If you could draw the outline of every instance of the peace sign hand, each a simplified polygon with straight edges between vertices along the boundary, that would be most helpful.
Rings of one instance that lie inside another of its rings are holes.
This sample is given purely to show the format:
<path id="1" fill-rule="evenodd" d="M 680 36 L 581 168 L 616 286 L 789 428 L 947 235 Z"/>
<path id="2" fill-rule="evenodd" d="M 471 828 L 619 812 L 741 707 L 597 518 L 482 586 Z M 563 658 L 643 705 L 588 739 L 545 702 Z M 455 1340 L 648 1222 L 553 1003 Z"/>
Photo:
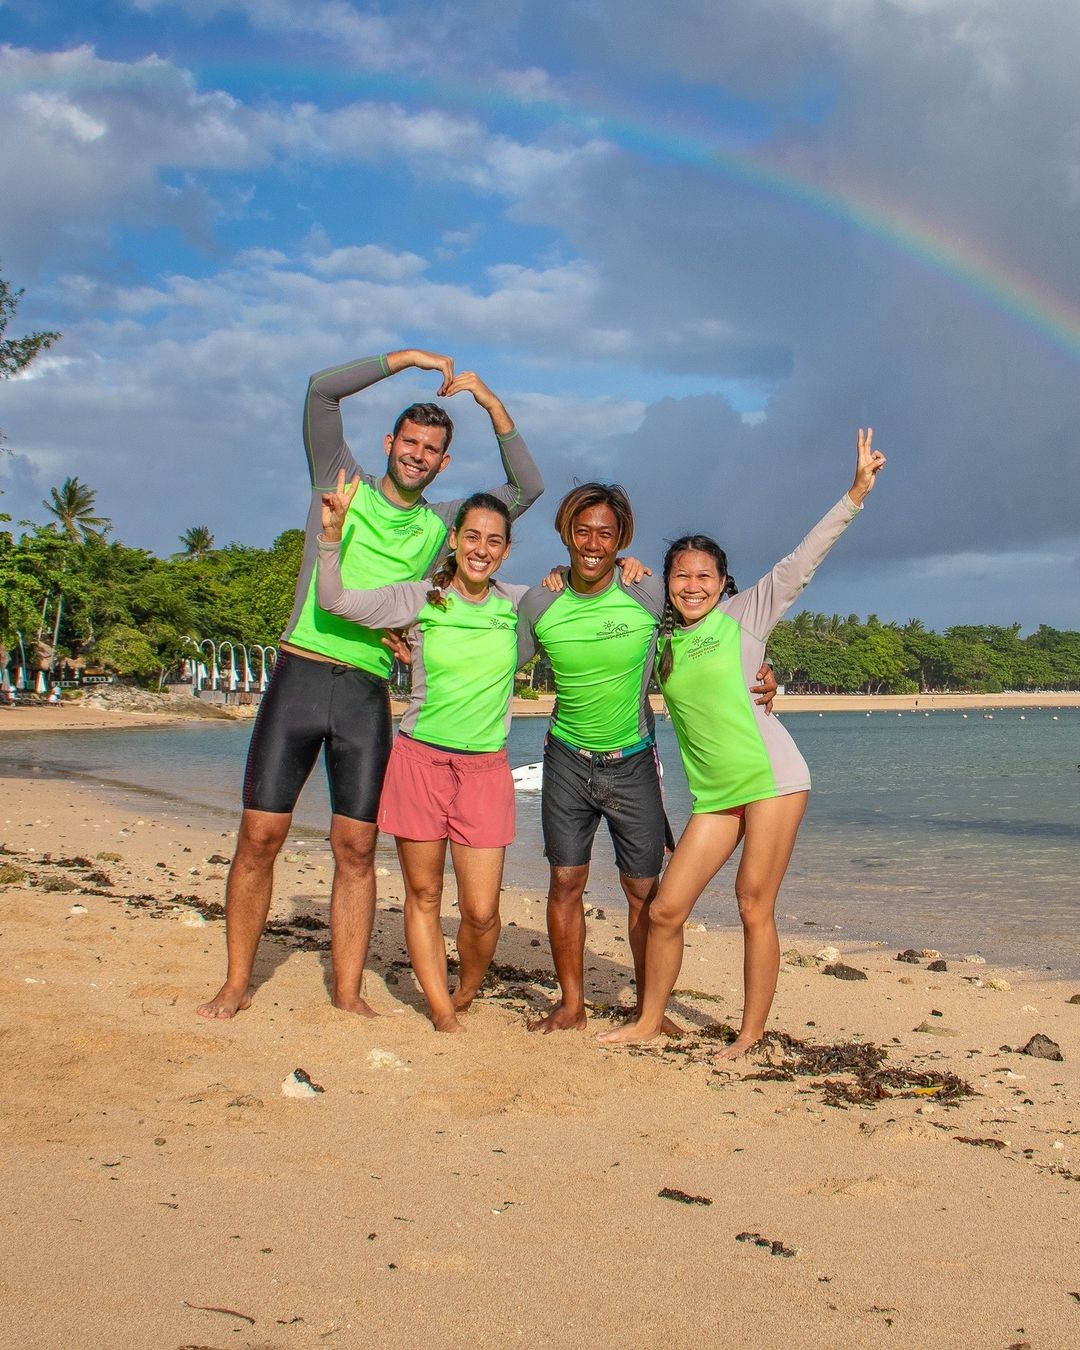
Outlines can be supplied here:
<path id="1" fill-rule="evenodd" d="M 345 472 L 342 468 L 338 473 L 336 491 L 322 494 L 321 518 L 323 539 L 329 542 L 340 541 L 345 517 L 360 482 L 359 475 L 355 476 L 346 487 Z"/>
<path id="2" fill-rule="evenodd" d="M 872 450 L 873 429 L 869 427 L 864 430 L 860 428 L 858 432 L 857 464 L 854 482 L 848 494 L 854 504 L 859 505 L 875 485 L 876 476 L 887 462 L 883 452 Z"/>

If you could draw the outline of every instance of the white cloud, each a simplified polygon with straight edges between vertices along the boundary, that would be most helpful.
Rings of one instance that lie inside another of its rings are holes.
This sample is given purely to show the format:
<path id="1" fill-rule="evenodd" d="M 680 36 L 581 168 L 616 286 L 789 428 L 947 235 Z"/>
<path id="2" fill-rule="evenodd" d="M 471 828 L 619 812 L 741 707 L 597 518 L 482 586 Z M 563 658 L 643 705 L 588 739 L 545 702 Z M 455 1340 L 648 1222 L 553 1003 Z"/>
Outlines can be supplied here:
<path id="1" fill-rule="evenodd" d="M 412 111 L 394 103 L 362 102 L 325 110 L 308 103 L 250 107 L 222 90 L 200 91 L 187 71 L 152 56 L 132 63 L 105 60 L 86 47 L 46 54 L 0 47 L 0 80 L 18 93 L 9 106 L 0 156 L 0 177 L 20 190 L 0 195 L 0 228 L 8 264 L 30 267 L 58 251 L 85 253 L 117 224 L 171 225 L 208 244 L 215 215 L 238 214 L 225 194 L 236 194 L 243 211 L 245 187 L 234 179 L 212 197 L 199 176 L 207 172 L 253 175 L 275 166 L 407 165 L 423 180 L 452 181 L 510 200 L 537 193 L 580 168 L 596 164 L 609 151 L 601 142 L 553 147 L 493 134 L 475 117 L 430 110 Z"/>
<path id="2" fill-rule="evenodd" d="M 416 50 L 406 26 L 393 24 L 390 19 L 373 13 L 364 14 L 342 0 L 307 0 L 301 5 L 292 0 L 130 0 L 133 9 L 154 15 L 166 10 L 181 10 L 196 22 L 206 23 L 222 15 L 241 15 L 257 30 L 292 37 L 314 36 L 331 41 L 341 57 L 360 61 L 366 66 L 377 69 L 398 63 Z"/>
<path id="3" fill-rule="evenodd" d="M 339 277 L 354 275 L 367 277 L 380 281 L 407 281 L 422 274 L 429 264 L 418 255 L 410 252 L 397 253 L 382 247 L 368 244 L 334 249 L 324 255 L 308 255 L 307 264 L 317 275 Z"/>
<path id="4" fill-rule="evenodd" d="M 533 67 L 526 69 L 500 71 L 496 78 L 496 84 L 514 98 L 526 103 L 541 102 L 563 103 L 567 101 L 565 93 L 548 71 L 539 67 Z"/>
<path id="5" fill-rule="evenodd" d="M 107 131 L 106 124 L 89 116 L 86 112 L 60 95 L 50 94 L 28 93 L 18 100 L 19 109 L 29 123 L 54 128 L 61 133 L 70 133 L 78 143 L 88 144 L 101 138 Z"/>

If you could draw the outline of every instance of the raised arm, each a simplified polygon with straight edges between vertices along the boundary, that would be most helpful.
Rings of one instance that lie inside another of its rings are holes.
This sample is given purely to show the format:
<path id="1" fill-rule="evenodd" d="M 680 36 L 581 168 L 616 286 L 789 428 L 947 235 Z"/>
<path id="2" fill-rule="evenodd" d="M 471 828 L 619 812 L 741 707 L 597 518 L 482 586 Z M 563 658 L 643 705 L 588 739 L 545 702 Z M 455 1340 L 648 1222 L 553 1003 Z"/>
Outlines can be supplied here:
<path id="1" fill-rule="evenodd" d="M 322 532 L 317 541 L 317 602 L 322 609 L 370 628 L 393 628 L 413 623 L 426 603 L 429 586 L 423 582 L 406 582 L 368 589 L 344 588 L 340 569 L 340 544 L 345 516 L 359 482 L 357 476 L 346 486 L 344 470 L 339 470 L 335 491 L 322 494 Z"/>
<path id="2" fill-rule="evenodd" d="M 340 469 L 351 477 L 359 467 L 345 439 L 340 406 L 341 400 L 365 389 L 385 378 L 409 367 L 436 371 L 443 379 L 437 394 L 445 397 L 453 376 L 453 361 L 450 357 L 417 349 L 405 349 L 378 356 L 373 356 L 318 372 L 309 381 L 304 414 L 304 440 L 313 487 L 329 488 Z"/>
<path id="3" fill-rule="evenodd" d="M 488 413 L 497 438 L 506 478 L 505 483 L 488 490 L 507 505 L 512 518 L 517 518 L 535 502 L 543 492 L 543 480 L 528 448 L 501 401 L 475 372 L 467 371 L 454 376 L 442 392 L 449 396 L 465 392 L 470 393 L 478 405 Z"/>

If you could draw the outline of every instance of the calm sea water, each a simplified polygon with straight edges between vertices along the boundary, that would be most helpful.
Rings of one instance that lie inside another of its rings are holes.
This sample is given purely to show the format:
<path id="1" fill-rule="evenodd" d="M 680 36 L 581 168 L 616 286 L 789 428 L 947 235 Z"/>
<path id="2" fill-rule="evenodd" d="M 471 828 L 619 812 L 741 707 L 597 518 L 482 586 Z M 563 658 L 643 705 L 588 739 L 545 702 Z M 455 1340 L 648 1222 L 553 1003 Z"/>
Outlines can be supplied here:
<path id="1" fill-rule="evenodd" d="M 1048 969 L 1080 977 L 1080 709 L 995 711 L 992 719 L 958 713 L 788 714 L 784 719 L 811 766 L 815 789 L 778 907 L 784 940 L 809 948 L 839 938 L 938 948 L 947 954 L 981 953 L 991 962 Z M 106 793 L 135 788 L 166 805 L 173 799 L 229 829 L 235 823 L 249 724 L 205 723 L 164 729 L 54 733 L 0 739 L 0 770 L 73 777 L 99 785 Z M 539 794 L 518 794 L 518 837 L 508 858 L 508 881 L 542 887 L 547 883 L 539 829 Z M 669 813 L 677 834 L 689 814 L 689 800 L 670 723 L 662 720 L 657 728 Z M 306 788 L 296 815 L 297 830 L 315 847 L 323 847 L 329 807 L 323 775 L 318 770 Z M 736 923 L 732 862 L 702 897 L 694 917 L 716 926 Z M 600 835 L 588 896 L 596 904 L 617 904 L 621 898 L 609 843 Z M 517 719 L 509 743 L 513 765 L 537 761 L 542 753 L 544 718 Z"/>

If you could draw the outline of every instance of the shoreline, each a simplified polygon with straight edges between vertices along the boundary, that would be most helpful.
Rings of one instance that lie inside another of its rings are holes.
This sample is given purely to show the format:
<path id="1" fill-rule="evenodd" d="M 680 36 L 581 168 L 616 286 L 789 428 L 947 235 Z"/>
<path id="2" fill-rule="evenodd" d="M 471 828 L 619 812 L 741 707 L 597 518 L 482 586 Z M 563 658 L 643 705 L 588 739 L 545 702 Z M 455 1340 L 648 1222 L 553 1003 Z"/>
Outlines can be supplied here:
<path id="1" fill-rule="evenodd" d="M 0 923 L 9 955 L 0 982 L 0 1027 L 7 1059 L 3 1132 L 9 1164 L 8 1220 L 0 1241 L 12 1278 L 1 1345 L 145 1344 L 149 1315 L 161 1344 L 387 1345 L 626 1344 L 697 1337 L 722 1314 L 725 1338 L 770 1346 L 857 1346 L 892 1335 L 903 1345 L 1013 1344 L 1020 1328 L 1032 1347 L 1072 1343 L 1080 1323 L 1073 1245 L 1060 1237 L 1075 1220 L 1080 1148 L 1074 1120 L 1080 1083 L 1080 982 L 1036 980 L 972 962 L 897 963 L 894 950 L 836 944 L 864 981 L 828 978 L 806 932 L 788 933 L 771 1028 L 830 1050 L 827 1069 L 789 1041 L 751 1059 L 715 1067 L 711 1025 L 738 1022 L 739 936 L 690 924 L 672 1012 L 688 1033 L 677 1042 L 603 1052 L 589 1035 L 530 1036 L 523 1023 L 554 997 L 541 893 L 507 887 L 495 970 L 459 1037 L 438 1037 L 426 1020 L 404 955 L 399 874 L 383 867 L 365 993 L 381 1016 L 368 1023 L 334 1011 L 326 1000 L 329 857 L 290 838 L 279 864 L 271 927 L 260 948 L 253 1007 L 230 1022 L 203 1022 L 193 1009 L 219 985 L 225 958 L 220 896 L 235 832 L 197 825 L 189 812 L 146 813 L 80 785 L 20 780 L 18 797 L 5 793 L 0 864 L 26 874 L 0 886 Z M 633 1000 L 623 915 L 587 917 L 587 978 L 593 1030 Z M 326 1090 L 304 1101 L 284 1097 L 281 1086 L 298 1066 Z M 1036 1032 L 1061 1046 L 1062 1062 L 1016 1054 Z M 893 1074 L 860 1098 L 878 1053 Z M 455 920 L 448 886 L 443 923 L 451 953 Z M 515 1278 L 491 1280 L 487 1251 Z M 667 1254 L 685 1257 L 672 1281 Z"/>
<path id="2" fill-rule="evenodd" d="M 999 694 L 817 695 L 776 695 L 774 711 L 781 714 L 856 712 L 876 713 L 955 711 L 984 713 L 1007 709 L 1052 711 L 1080 707 L 1080 692 L 1032 693 L 1011 692 Z M 195 709 L 186 700 L 162 700 L 160 707 L 125 710 L 82 705 L 72 700 L 54 708 L 39 705 L 0 709 L 0 736 L 5 732 L 117 729 L 159 726 L 166 722 L 200 724 L 210 720 L 251 721 L 256 713 L 254 707 L 236 707 L 224 712 L 218 704 Z M 513 717 L 550 717 L 555 697 L 546 693 L 535 700 L 513 698 L 511 710 Z M 664 712 L 663 696 L 653 694 L 650 699 L 655 713 Z M 401 700 L 391 700 L 392 715 L 399 717 L 407 705 Z"/>
<path id="3" fill-rule="evenodd" d="M 797 900 L 782 892 L 777 914 L 778 928 L 793 941 L 837 946 L 842 951 L 874 953 L 908 944 L 937 943 L 950 961 L 971 952 L 1013 977 L 1063 982 L 1080 978 L 1080 967 L 1063 956 L 1052 929 L 1040 937 L 1011 942 L 981 930 L 973 921 L 946 936 L 934 931 L 941 924 L 880 913 L 836 922 L 833 911 L 823 914 L 820 901 L 809 895 Z M 47 766 L 15 768 L 0 765 L 0 800 L 15 800 L 19 793 L 39 786 L 93 796 L 100 810 L 108 808 L 141 821 L 178 822 L 176 828 L 196 828 L 228 841 L 229 856 L 237 833 L 238 807 L 192 801 L 160 789 L 89 774 L 74 774 Z M 542 911 L 546 902 L 547 866 L 539 854 L 526 856 L 507 850 L 503 890 L 531 895 Z M 615 873 L 596 865 L 586 892 L 586 904 L 617 916 L 625 916 L 626 904 Z M 285 849 L 290 852 L 304 849 L 319 866 L 331 863 L 326 825 L 294 820 Z M 730 919 L 709 906 L 708 896 L 715 896 L 715 880 L 694 910 L 694 922 L 707 921 L 709 931 L 739 942 L 742 934 L 732 905 Z M 380 834 L 375 855 L 379 877 L 392 877 L 400 890 L 399 866 L 393 839 Z M 215 880 L 219 893 L 210 898 L 217 903 L 224 900 L 225 869 Z M 852 893 L 848 910 L 856 904 Z M 448 885 L 453 883 L 448 865 Z"/>

